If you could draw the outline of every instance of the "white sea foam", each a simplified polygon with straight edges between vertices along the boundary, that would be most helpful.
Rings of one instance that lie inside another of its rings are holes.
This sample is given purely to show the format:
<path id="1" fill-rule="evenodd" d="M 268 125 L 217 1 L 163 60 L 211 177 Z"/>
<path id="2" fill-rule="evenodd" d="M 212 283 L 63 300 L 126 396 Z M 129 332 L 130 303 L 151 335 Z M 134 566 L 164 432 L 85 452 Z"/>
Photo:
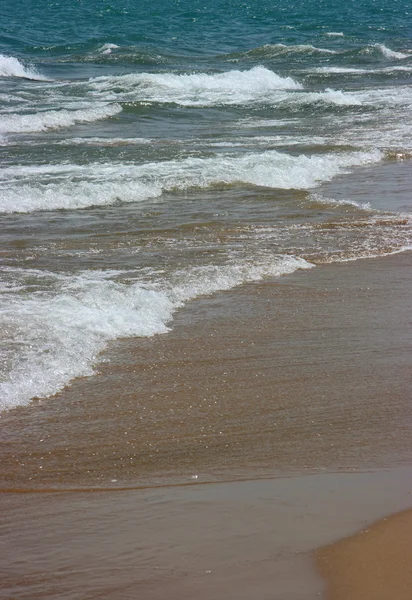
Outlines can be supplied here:
<path id="1" fill-rule="evenodd" d="M 109 54 L 111 53 L 113 49 L 115 49 L 119 48 L 119 46 L 115 44 L 111 43 L 107 43 L 103 45 L 99 50 L 102 54 Z"/>
<path id="2" fill-rule="evenodd" d="M 380 74 L 398 72 L 412 72 L 412 67 L 404 65 L 396 65 L 394 66 L 378 68 L 372 68 L 364 69 L 366 68 L 346 67 L 324 67 L 312 68 L 305 71 L 311 73 L 326 74 L 352 74 L 356 75 L 371 74 Z"/>
<path id="3" fill-rule="evenodd" d="M 54 110 L 39 112 L 32 114 L 15 114 L 1 117 L 0 126 L 0 133 L 28 133 L 45 131 L 49 129 L 57 129 L 69 127 L 77 123 L 91 122 L 111 117 L 123 111 L 119 104 L 105 104 L 88 109 L 76 110 Z"/>
<path id="4" fill-rule="evenodd" d="M 403 53 L 394 51 L 387 47 L 383 44 L 375 44 L 373 47 L 379 50 L 386 58 L 391 59 L 401 60 L 407 58 L 408 56 L 409 55 Z"/>
<path id="5" fill-rule="evenodd" d="M 171 318 L 173 306 L 165 294 L 148 290 L 139 285 L 127 286 L 89 276 L 85 274 L 63 284 L 55 295 L 41 294 L 26 299 L 20 294 L 12 298 L 7 293 L 7 304 L 1 311 L 2 330 L 9 334 L 8 344 L 17 343 L 18 349 L 11 374 L 0 386 L 0 408 L 9 408 L 27 402 L 34 396 L 44 397 L 56 392 L 74 377 L 92 374 L 92 364 L 108 340 L 121 336 L 136 335 L 146 336 L 167 331 L 165 323 Z"/>
<path id="6" fill-rule="evenodd" d="M 396 66 L 382 68 L 382 72 L 397 72 L 395 71 L 404 72 L 412 72 L 412 67 L 410 66 L 401 65 L 401 66 L 398 65 Z"/>
<path id="7" fill-rule="evenodd" d="M 401 52 L 392 50 L 383 44 L 374 44 L 359 48 L 356 50 L 334 50 L 323 48 L 318 48 L 311 45 L 293 45 L 289 46 L 284 44 L 266 45 L 260 48 L 246 52 L 245 56 L 253 56 L 261 54 L 266 58 L 274 57 L 285 57 L 296 54 L 321 54 L 342 55 L 351 54 L 354 52 L 364 55 L 379 54 L 390 60 L 402 60 L 410 57 L 409 51 Z M 345 34 L 338 32 L 331 32 L 324 34 L 329 37 L 343 37 Z M 338 72 L 346 72 L 344 71 L 335 71 Z"/>
<path id="8" fill-rule="evenodd" d="M 320 48 L 309 44 L 287 45 L 281 44 L 277 44 L 272 46 L 273 49 L 279 50 L 281 54 L 337 54 L 337 51 L 325 48 Z"/>
<path id="9" fill-rule="evenodd" d="M 357 92 L 353 92 L 348 95 L 355 97 L 360 103 L 367 104 L 372 106 L 386 108 L 391 110 L 396 107 L 409 109 L 412 99 L 412 88 L 409 86 L 396 86 L 398 87 L 377 88 L 369 89 Z M 406 114 L 402 114 L 401 119 L 406 118 Z"/>
<path id="10" fill-rule="evenodd" d="M 16 58 L 12 56 L 7 56 L 0 53 L 0 77 L 13 77 L 30 79 L 35 80 L 45 80 L 46 78 L 37 72 L 35 68 L 31 66 L 25 66 Z"/>
<path id="11" fill-rule="evenodd" d="M 91 375 L 99 354 L 111 339 L 130 336 L 149 336 L 166 332 L 174 311 L 185 302 L 198 296 L 228 289 L 246 282 L 291 273 L 298 269 L 311 268 L 311 264 L 302 259 L 289 257 L 272 257 L 257 263 L 248 262 L 183 270 L 174 274 L 169 283 L 163 282 L 162 289 L 150 289 L 139 283 L 125 284 L 108 279 L 106 273 L 84 272 L 79 275 L 65 278 L 57 277 L 54 293 L 46 292 L 26 297 L 20 291 L 14 295 L 8 291 L 6 301 L 0 304 L 0 321 L 9 346 L 15 346 L 12 369 L 0 385 L 0 409 L 9 409 L 22 404 L 26 404 L 35 396 L 46 397 L 59 391 L 74 377 Z M 33 279 L 37 275 L 33 272 L 27 274 Z"/>
<path id="12" fill-rule="evenodd" d="M 268 256 L 257 261 L 246 261 L 220 266 L 213 265 L 200 267 L 194 267 L 176 272 L 171 279 L 172 285 L 169 295 L 176 302 L 180 304 L 202 295 L 206 295 L 221 291 L 228 290 L 247 282 L 257 281 L 267 277 L 276 277 L 294 272 L 299 269 L 311 269 L 314 265 L 301 258 L 293 256 Z"/>
<path id="13" fill-rule="evenodd" d="M 274 105 L 299 105 L 311 103 L 320 103 L 340 105 L 358 105 L 362 103 L 361 96 L 355 92 L 346 92 L 329 88 L 323 91 L 315 92 L 307 92 L 300 83 L 289 77 L 283 78 L 263 67 L 255 67 L 248 71 L 233 71 L 213 75 L 201 74 L 186 75 L 158 74 L 132 74 L 121 76 L 95 78 L 90 81 L 91 93 L 101 101 L 110 102 L 117 101 L 140 102 L 173 103 L 188 107 L 255 104 Z"/>
<path id="14" fill-rule="evenodd" d="M 344 37 L 344 33 L 342 32 L 327 32 L 325 35 L 329 37 Z"/>
<path id="15" fill-rule="evenodd" d="M 37 186 L 26 185 L 6 190 L 0 190 L 0 212 L 31 212 L 39 210 L 48 210 L 63 209 L 72 210 L 86 208 L 92 206 L 100 206 L 113 204 L 117 202 L 137 202 L 155 198 L 160 196 L 162 192 L 161 187 L 146 185 L 140 182 L 131 181 L 123 183 L 119 181 L 101 183 L 97 182 L 84 181 L 82 182 L 71 182 L 58 184 L 52 183 L 46 185 L 42 184 Z"/>
<path id="16" fill-rule="evenodd" d="M 149 138 L 126 138 L 105 137 L 107 138 L 99 137 L 82 137 L 78 138 L 72 138 L 59 141 L 57 145 L 66 145 L 70 146 L 75 145 L 96 145 L 100 146 L 145 145 L 149 144 L 153 142 L 153 140 Z"/>
<path id="17" fill-rule="evenodd" d="M 337 51 L 325 48 L 321 48 L 308 44 L 287 45 L 282 43 L 276 44 L 266 44 L 263 46 L 255 48 L 241 54 L 241 58 L 249 57 L 256 58 L 254 57 L 270 58 L 290 56 L 297 55 L 336 54 Z M 235 55 L 236 59 L 240 55 Z"/>
<path id="18" fill-rule="evenodd" d="M 372 211 L 376 212 L 376 208 L 374 210 L 369 202 L 365 203 L 359 203 L 355 201 L 346 199 L 338 200 L 331 198 L 326 197 L 319 194 L 313 193 L 308 198 L 309 202 L 313 202 L 317 204 L 321 204 L 339 207 L 340 206 L 350 206 L 368 212 Z"/>
<path id="19" fill-rule="evenodd" d="M 40 97 L 43 104 L 53 109 L 40 112 L 5 114 L 0 125 L 0 132 L 39 131 L 49 128 L 71 125 L 73 120 L 83 121 L 103 118 L 121 110 L 119 102 L 138 102 L 142 104 L 150 104 L 154 102 L 164 104 L 174 103 L 183 106 L 194 106 L 255 105 L 290 106 L 315 103 L 355 106 L 360 105 L 366 97 L 362 92 L 348 92 L 328 88 L 323 91 L 310 92 L 304 89 L 301 83 L 289 77 L 281 77 L 265 67 L 255 67 L 246 71 L 230 71 L 225 73 L 211 74 L 202 73 L 179 75 L 172 74 L 132 73 L 127 75 L 99 77 L 80 83 L 69 83 L 49 85 L 32 97 L 24 96 L 24 101 L 31 110 L 38 105 Z M 393 70 L 412 70 L 408 65 L 361 69 L 331 66 L 316 68 L 309 68 L 301 73 L 338 74 L 360 74 L 372 72 L 389 72 Z M 81 102 L 76 94 L 72 95 L 70 91 L 73 85 L 84 87 L 84 95 Z M 59 106 L 59 110 L 54 110 L 54 106 Z"/>
<path id="20" fill-rule="evenodd" d="M 242 147 L 244 148 L 250 146 L 265 147 L 272 146 L 281 147 L 286 146 L 289 148 L 293 146 L 309 146 L 330 144 L 330 138 L 310 135 L 295 135 L 292 137 L 281 135 L 276 136 L 259 136 L 247 137 L 237 136 L 233 138 L 227 138 L 227 141 L 218 142 L 210 141 L 203 143 L 209 147 Z"/>
<path id="21" fill-rule="evenodd" d="M 121 163 L 78 165 L 52 165 L 12 167 L 1 169 L 0 212 L 29 212 L 39 210 L 72 209 L 96 205 L 107 205 L 118 201 L 127 202 L 139 201 L 160 196 L 164 192 L 181 191 L 193 188 L 205 188 L 216 185 L 227 185 L 242 183 L 265 187 L 285 189 L 311 189 L 356 165 L 376 163 L 382 159 L 382 153 L 378 151 L 304 156 L 293 156 L 273 150 L 264 152 L 247 154 L 242 156 L 221 155 L 211 158 L 192 158 L 139 165 Z"/>
<path id="22" fill-rule="evenodd" d="M 223 104 L 238 105 L 247 102 L 254 102 L 267 101 L 273 93 L 279 90 L 294 90 L 301 89 L 302 85 L 289 77 L 282 77 L 262 66 L 258 66 L 246 71 L 229 71 L 224 73 L 210 74 L 201 73 L 177 75 L 173 74 L 167 74 L 135 73 L 121 76 L 101 77 L 90 80 L 89 84 L 95 95 L 103 99 L 112 100 L 119 99 L 131 101 L 167 103 L 175 103 L 185 106 L 207 106 Z"/>
<path id="23" fill-rule="evenodd" d="M 317 92 L 310 92 L 297 95 L 288 99 L 289 103 L 315 103 L 330 104 L 340 106 L 359 106 L 363 104 L 363 99 L 355 92 L 344 92 L 340 90 L 335 90 L 331 88 L 327 88 L 325 91 Z"/>
<path id="24" fill-rule="evenodd" d="M 250 128 L 259 127 L 282 128 L 286 125 L 295 125 L 298 123 L 298 119 L 256 119 L 250 117 L 241 119 L 237 122 L 237 126 L 244 128 Z"/>
<path id="25" fill-rule="evenodd" d="M 372 73 L 377 71 L 375 70 L 365 69 L 361 68 L 349 67 L 344 67 L 329 66 L 325 67 L 319 67 L 307 69 L 306 72 L 312 73 L 323 74 L 359 74 Z"/>
<path id="26" fill-rule="evenodd" d="M 345 106 L 360 106 L 381 108 L 408 107 L 412 101 L 412 90 L 410 86 L 395 86 L 397 87 L 377 88 L 372 88 L 356 91 L 345 92 L 340 90 L 335 90 L 331 88 L 327 88 L 323 91 L 317 92 L 298 92 L 294 94 L 290 93 L 284 101 L 290 105 L 297 104 L 328 104 Z"/>

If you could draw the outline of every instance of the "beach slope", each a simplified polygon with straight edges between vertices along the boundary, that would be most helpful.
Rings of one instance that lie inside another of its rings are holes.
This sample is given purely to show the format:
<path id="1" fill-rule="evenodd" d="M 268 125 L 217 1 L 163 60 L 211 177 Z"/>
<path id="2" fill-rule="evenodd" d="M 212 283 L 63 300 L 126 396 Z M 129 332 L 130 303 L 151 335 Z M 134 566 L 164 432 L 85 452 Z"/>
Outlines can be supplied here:
<path id="1" fill-rule="evenodd" d="M 409 600 L 412 596 L 412 511 L 409 510 L 381 520 L 368 529 L 362 531 L 355 535 L 319 550 L 317 556 L 320 572 L 329 581 L 329 591 L 326 597 L 332 600 Z"/>

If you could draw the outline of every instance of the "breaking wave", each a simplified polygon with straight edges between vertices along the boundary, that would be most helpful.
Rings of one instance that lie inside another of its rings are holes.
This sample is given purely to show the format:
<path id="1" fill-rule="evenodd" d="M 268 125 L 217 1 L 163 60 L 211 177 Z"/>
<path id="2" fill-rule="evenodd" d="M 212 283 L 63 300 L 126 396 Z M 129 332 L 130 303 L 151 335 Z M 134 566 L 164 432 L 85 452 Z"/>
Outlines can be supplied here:
<path id="1" fill-rule="evenodd" d="M 1 198 L 0 211 L 5 213 L 60 209 L 76 209 L 91 206 L 109 205 L 118 202 L 135 202 L 159 197 L 162 193 L 215 186 L 243 184 L 282 189 L 311 189 L 354 166 L 377 163 L 383 158 L 379 151 L 316 155 L 308 156 L 304 155 L 294 156 L 273 150 L 260 153 L 252 153 L 237 157 L 226 155 L 209 158 L 193 158 L 139 165 L 118 163 L 103 164 L 95 163 L 86 166 L 74 165 L 48 165 L 36 167 L 10 167 L 0 171 Z M 49 182 L 51 175 L 54 181 Z"/>
<path id="2" fill-rule="evenodd" d="M 262 66 L 257 66 L 247 71 L 232 71 L 214 74 L 199 73 L 178 75 L 174 74 L 167 74 L 135 73 L 126 75 L 96 78 L 90 81 L 90 86 L 95 95 L 110 100 L 134 101 L 145 102 L 174 103 L 186 106 L 207 106 L 223 104 L 238 105 L 247 102 L 267 100 L 274 91 L 285 90 L 297 90 L 302 89 L 302 85 L 290 77 L 282 77 Z"/>
<path id="3" fill-rule="evenodd" d="M 0 409 L 8 409 L 27 403 L 34 397 L 47 397 L 59 391 L 73 378 L 93 374 L 93 365 L 109 341 L 121 337 L 137 336 L 145 337 L 166 332 L 175 310 L 185 302 L 198 296 L 229 289 L 244 283 L 291 273 L 298 269 L 306 269 L 314 266 L 303 259 L 290 256 L 278 257 L 258 263 L 245 263 L 193 268 L 175 273 L 172 283 L 163 282 L 161 290 L 150 289 L 141 283 L 125 284 L 110 280 L 111 273 L 88 271 L 69 277 L 55 276 L 55 293 L 45 292 L 26 298 L 22 293 L 20 284 L 18 293 L 8 293 L 5 304 L 0 307 L 0 322 L 10 345 L 13 346 L 13 340 L 18 340 L 18 354 L 11 360 L 13 368 L 0 385 Z M 27 271 L 24 275 L 33 281 L 40 273 Z"/>
<path id="4" fill-rule="evenodd" d="M 16 58 L 12 56 L 6 56 L 0 53 L 0 77 L 12 77 L 29 79 L 34 80 L 45 80 L 46 78 L 37 72 L 34 67 L 30 66 L 25 66 Z"/>
<path id="5" fill-rule="evenodd" d="M 337 50 L 317 47 L 310 44 L 303 44 L 289 45 L 281 43 L 277 44 L 268 44 L 242 52 L 233 53 L 223 57 L 230 62 L 239 62 L 243 60 L 263 60 L 291 58 L 301 58 L 326 55 L 336 55 L 340 56 L 349 55 L 376 55 L 391 60 L 402 60 L 409 57 L 403 52 L 395 51 L 382 44 L 377 43 L 352 49 Z M 344 37 L 344 34 L 340 32 L 331 32 L 324 34 L 330 38 L 335 38 Z"/>
<path id="6" fill-rule="evenodd" d="M 398 52 L 394 51 L 387 47 L 383 44 L 375 44 L 371 46 L 368 46 L 365 50 L 365 51 L 370 50 L 376 50 L 380 52 L 384 57 L 390 59 L 401 60 L 409 57 L 408 56 L 408 55 L 401 52 Z"/>
<path id="7" fill-rule="evenodd" d="M 49 129 L 58 129 L 71 126 L 77 123 L 91 122 L 114 116 L 122 111 L 121 105 L 116 104 L 103 105 L 88 109 L 80 110 L 55 110 L 40 112 L 32 114 L 15 114 L 3 116 L 0 122 L 0 133 L 4 134 L 11 133 L 28 133 L 45 131 Z"/>

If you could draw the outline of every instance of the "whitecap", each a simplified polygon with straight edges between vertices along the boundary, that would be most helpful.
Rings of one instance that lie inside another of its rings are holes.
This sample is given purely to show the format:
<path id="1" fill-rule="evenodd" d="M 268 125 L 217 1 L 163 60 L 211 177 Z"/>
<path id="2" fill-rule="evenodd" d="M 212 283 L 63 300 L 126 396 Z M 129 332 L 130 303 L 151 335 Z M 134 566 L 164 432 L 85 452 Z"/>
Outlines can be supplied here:
<path id="1" fill-rule="evenodd" d="M 111 117 L 122 111 L 121 105 L 115 104 L 102 104 L 99 106 L 81 110 L 66 110 L 68 109 L 46 111 L 28 114 L 14 114 L 2 117 L 0 124 L 0 133 L 28 133 L 45 131 L 49 129 L 58 129 L 72 126 L 77 123 L 91 122 Z"/>
<path id="2" fill-rule="evenodd" d="M 111 43 L 105 43 L 100 49 L 99 47 L 99 52 L 101 52 L 103 54 L 109 54 L 111 53 L 113 49 L 115 49 L 119 48 L 119 46 L 115 44 Z"/>
<path id="3" fill-rule="evenodd" d="M 72 182 L 29 185 L 24 185 L 0 189 L 0 211 L 5 213 L 18 212 L 22 213 L 43 210 L 51 210 L 60 209 L 73 210 L 96 206 L 110 205 L 120 201 L 124 203 L 137 202 L 159 197 L 162 192 L 161 187 L 154 185 L 146 185 L 137 181 L 125 182 L 116 181 L 96 182 L 84 181 L 82 182 Z"/>
<path id="4" fill-rule="evenodd" d="M 363 98 L 355 92 L 346 92 L 339 90 L 335 90 L 331 88 L 326 88 L 325 91 L 303 93 L 295 96 L 291 96 L 286 100 L 290 103 L 306 104 L 307 103 L 317 103 L 330 104 L 340 106 L 361 106 L 364 102 Z"/>
<path id="5" fill-rule="evenodd" d="M 12 56 L 7 56 L 0 53 L 0 77 L 13 77 L 29 79 L 34 80 L 45 80 L 46 78 L 37 72 L 34 67 L 30 66 L 25 66 L 16 58 Z"/>
<path id="6" fill-rule="evenodd" d="M 308 199 L 309 202 L 313 202 L 317 204 L 321 204 L 333 206 L 340 207 L 348 206 L 356 208 L 366 212 L 376 211 L 376 209 L 373 209 L 369 202 L 363 203 L 359 203 L 353 200 L 346 199 L 338 200 L 332 198 L 326 197 L 320 194 L 312 193 Z"/>
<path id="7" fill-rule="evenodd" d="M 281 43 L 276 44 L 266 44 L 260 47 L 252 49 L 242 54 L 242 56 L 246 57 L 262 56 L 266 58 L 274 58 L 278 56 L 296 55 L 305 54 L 309 55 L 318 54 L 336 54 L 337 51 L 325 48 L 316 47 L 310 44 L 304 44 L 288 45 Z"/>
<path id="8" fill-rule="evenodd" d="M 412 72 L 412 67 L 404 65 L 395 65 L 393 66 L 377 68 L 372 68 L 364 69 L 366 68 L 346 67 L 320 67 L 308 69 L 304 72 L 309 73 L 313 73 L 329 75 L 330 74 L 351 74 L 355 75 L 374 74 L 381 74 L 399 72 Z"/>
<path id="9" fill-rule="evenodd" d="M 384 56 L 389 59 L 397 59 L 399 60 L 404 59 L 408 57 L 408 55 L 403 53 L 394 51 L 387 47 L 383 44 L 375 44 L 373 47 L 379 50 L 383 55 Z"/>
<path id="10" fill-rule="evenodd" d="M 132 137 L 128 138 L 102 137 L 80 137 L 78 138 L 71 138 L 62 140 L 56 143 L 59 145 L 65 145 L 69 146 L 76 145 L 106 146 L 108 147 L 117 146 L 140 145 L 145 145 L 149 144 L 153 142 L 153 140 L 149 138 L 136 138 Z"/>
<path id="11" fill-rule="evenodd" d="M 344 67 L 329 66 L 325 67 L 317 67 L 308 69 L 305 71 L 311 73 L 324 74 L 363 74 L 377 72 L 376 70 L 365 69 L 353 67 Z"/>
<path id="12" fill-rule="evenodd" d="M 297 90 L 302 89 L 302 85 L 290 77 L 282 77 L 260 65 L 246 71 L 235 70 L 222 73 L 209 74 L 203 73 L 183 74 L 179 75 L 167 73 L 162 74 L 140 73 L 108 77 L 104 76 L 92 79 L 89 83 L 93 94 L 103 99 L 145 102 L 174 103 L 186 106 L 237 105 L 248 102 L 260 102 L 269 100 L 273 93 L 280 90 Z"/>
<path id="13" fill-rule="evenodd" d="M 383 158 L 380 151 L 314 155 L 310 156 L 303 155 L 295 156 L 273 150 L 236 156 L 222 154 L 216 157 L 204 158 L 191 157 L 181 160 L 148 163 L 141 165 L 119 163 L 79 165 L 54 165 L 10 167 L 0 170 L 1 183 L 0 212 L 29 212 L 39 210 L 74 209 L 97 205 L 106 205 L 118 202 L 133 202 L 156 198 L 166 192 L 244 183 L 265 187 L 283 189 L 311 189 L 354 166 L 379 162 Z"/>
<path id="14" fill-rule="evenodd" d="M 184 303 L 199 296 L 233 288 L 243 283 L 291 273 L 298 269 L 306 269 L 314 266 L 303 259 L 291 256 L 272 256 L 254 263 L 250 261 L 232 264 L 191 268 L 174 273 L 169 282 L 163 282 L 160 289 L 152 289 L 138 282 L 129 284 L 108 280 L 105 272 L 84 272 L 64 279 L 56 277 L 56 291 L 39 293 L 27 298 L 20 289 L 13 295 L 8 292 L 6 302 L 0 304 L 0 322 L 10 347 L 17 346 L 13 359 L 13 368 L 0 385 L 0 409 L 7 409 L 26 404 L 34 397 L 47 397 L 59 391 L 74 378 L 93 374 L 93 366 L 98 360 L 98 354 L 104 350 L 110 340 L 122 337 L 138 336 L 146 337 L 167 332 L 174 311 Z M 32 280 L 36 273 L 27 271 Z"/>
<path id="15" fill-rule="evenodd" d="M 92 274 L 85 273 L 63 283 L 58 286 L 55 294 L 39 293 L 28 299 L 21 292 L 12 298 L 7 294 L 7 304 L 0 309 L 0 319 L 3 331 L 9 334 L 9 345 L 18 340 L 18 350 L 13 361 L 14 365 L 11 372 L 0 385 L 0 408 L 9 408 L 26 403 L 34 396 L 46 397 L 58 391 L 74 377 L 93 374 L 92 365 L 98 353 L 103 350 L 108 340 L 123 336 L 134 335 L 146 336 L 167 331 L 166 323 L 171 317 L 173 306 L 165 294 L 145 289 L 139 284 L 128 286 L 105 280 L 99 280 Z"/>

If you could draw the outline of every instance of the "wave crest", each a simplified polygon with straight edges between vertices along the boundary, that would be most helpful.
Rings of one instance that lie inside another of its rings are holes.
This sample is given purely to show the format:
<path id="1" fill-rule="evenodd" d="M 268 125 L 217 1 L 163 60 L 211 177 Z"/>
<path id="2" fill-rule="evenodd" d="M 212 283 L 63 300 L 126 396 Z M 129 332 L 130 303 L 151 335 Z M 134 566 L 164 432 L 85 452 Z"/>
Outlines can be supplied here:
<path id="1" fill-rule="evenodd" d="M 261 66 L 257 66 L 243 72 L 237 70 L 214 74 L 199 73 L 178 75 L 167 73 L 163 74 L 137 73 L 119 76 L 95 78 L 89 82 L 95 94 L 108 99 L 118 99 L 120 95 L 124 101 L 139 101 L 165 103 L 174 103 L 186 106 L 207 106 L 223 104 L 230 105 L 237 105 L 247 102 L 258 102 L 267 99 L 274 92 L 280 90 L 297 90 L 302 89 L 302 85 L 290 77 L 281 77 L 272 71 Z"/>
<path id="2" fill-rule="evenodd" d="M 268 44 L 243 52 L 232 53 L 232 54 L 226 56 L 227 60 L 235 62 L 246 59 L 268 59 L 282 57 L 301 55 L 311 56 L 321 54 L 334 54 L 338 53 L 334 50 L 323 48 L 319 48 L 309 44 L 304 44 L 288 45 L 281 43 L 276 44 Z"/>
<path id="3" fill-rule="evenodd" d="M 0 53 L 0 77 L 12 77 L 29 79 L 34 80 L 45 80 L 46 78 L 40 74 L 32 67 L 26 67 L 16 58 L 12 56 L 7 56 Z"/>
<path id="4" fill-rule="evenodd" d="M 2 116 L 0 124 L 0 133 L 28 133 L 45 131 L 49 129 L 57 129 L 71 126 L 77 123 L 90 122 L 107 118 L 115 115 L 123 110 L 118 104 L 112 104 L 88 109 L 78 110 L 69 110 L 63 109 L 58 111 L 54 110 L 41 112 L 32 114 L 15 114 L 7 116 Z"/>
<path id="5" fill-rule="evenodd" d="M 394 51 L 387 47 L 383 44 L 374 44 L 373 46 L 369 47 L 378 51 L 386 58 L 391 59 L 401 60 L 409 57 L 408 56 L 408 55 L 403 53 Z"/>
<path id="6" fill-rule="evenodd" d="M 26 298 L 18 291 L 13 296 L 12 309 L 0 306 L 0 321 L 5 331 L 15 331 L 25 342 L 19 345 L 21 356 L 15 358 L 13 370 L 0 385 L 0 410 L 26 404 L 35 396 L 46 397 L 59 391 L 74 377 L 92 375 L 96 357 L 106 346 L 109 341 L 121 337 L 135 336 L 146 337 L 166 332 L 175 310 L 187 301 L 202 295 L 230 289 L 243 283 L 292 273 L 298 269 L 307 269 L 315 266 L 301 258 L 292 256 L 273 256 L 254 263 L 247 261 L 219 266 L 195 267 L 176 272 L 169 281 L 159 282 L 154 290 L 139 282 L 126 284 L 111 280 L 112 273 L 83 272 L 63 279 L 57 274 L 54 294 L 45 293 Z M 35 270 L 26 274 L 33 280 L 36 276 Z M 47 273 L 50 278 L 55 274 Z"/>
<path id="7" fill-rule="evenodd" d="M 48 165 L 30 168 L 22 167 L 4 169 L 0 172 L 4 179 L 0 207 L 0 212 L 30 212 L 38 210 L 74 209 L 98 205 L 108 205 L 118 202 L 133 202 L 156 198 L 165 192 L 179 191 L 216 186 L 244 184 L 279 189 L 311 189 L 353 166 L 376 163 L 383 157 L 380 151 L 304 156 L 293 156 L 273 150 L 260 153 L 253 153 L 238 157 L 221 155 L 211 158 L 191 158 L 140 165 L 120 164 L 62 165 L 59 173 L 59 166 Z M 27 184 L 35 176 L 37 184 Z M 14 181 L 6 183 L 11 176 Z M 51 174 L 54 181 L 49 183 Z"/>

